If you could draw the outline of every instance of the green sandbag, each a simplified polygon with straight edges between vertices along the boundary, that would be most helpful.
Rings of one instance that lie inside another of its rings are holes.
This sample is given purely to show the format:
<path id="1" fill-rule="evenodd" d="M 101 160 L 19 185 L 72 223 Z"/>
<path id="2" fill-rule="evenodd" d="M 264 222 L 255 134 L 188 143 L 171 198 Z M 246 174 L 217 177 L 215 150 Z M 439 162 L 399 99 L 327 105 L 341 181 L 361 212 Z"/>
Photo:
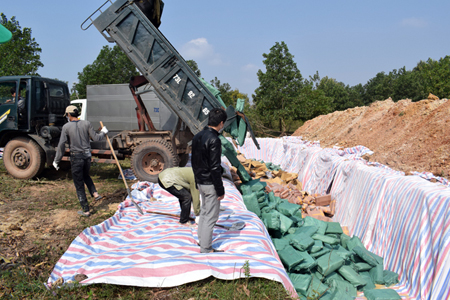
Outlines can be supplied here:
<path id="1" fill-rule="evenodd" d="M 320 300 L 353 300 L 356 298 L 351 296 L 350 296 L 341 289 L 339 289 L 334 287 L 332 288 L 331 288 L 325 293 L 323 297 L 320 298 Z"/>
<path id="2" fill-rule="evenodd" d="M 332 272 L 338 269 L 344 264 L 344 260 L 339 256 L 333 252 L 331 252 L 322 256 L 317 259 L 317 265 L 318 263 L 317 269 L 322 275 L 326 276 Z"/>
<path id="3" fill-rule="evenodd" d="M 323 249 L 319 251 L 314 253 L 310 253 L 310 254 L 313 258 L 317 258 L 326 254 L 327 253 L 331 252 L 331 250 L 329 249 L 324 247 Z"/>
<path id="4" fill-rule="evenodd" d="M 311 246 L 314 244 L 314 240 L 310 237 L 307 235 L 303 233 L 298 233 L 294 234 L 290 234 L 288 237 L 290 240 L 290 244 L 295 248 L 300 251 L 305 251 Z"/>
<path id="5" fill-rule="evenodd" d="M 239 116 L 238 117 L 239 121 L 239 125 L 238 133 L 239 131 L 238 137 L 236 140 L 237 144 L 241 146 L 244 144 L 246 136 L 247 130 L 247 125 L 244 119 Z"/>
<path id="6" fill-rule="evenodd" d="M 312 278 L 312 276 L 311 275 L 303 274 L 289 273 L 288 275 L 292 282 L 296 291 L 301 294 L 305 296 L 307 295 L 307 291 L 311 282 Z"/>
<path id="7" fill-rule="evenodd" d="M 329 288 L 329 286 L 322 282 L 321 281 L 320 279 L 313 275 L 311 281 L 310 285 L 308 289 L 307 294 L 308 299 L 316 299 L 316 298 L 313 297 L 317 297 L 317 299 L 327 291 Z"/>
<path id="8" fill-rule="evenodd" d="M 353 253 L 347 250 L 343 247 L 340 245 L 336 245 L 339 247 L 333 251 L 345 260 L 350 260 L 350 258 L 351 254 Z"/>
<path id="9" fill-rule="evenodd" d="M 285 247 L 290 245 L 288 239 L 282 238 L 281 239 L 273 238 L 272 241 L 277 252 L 283 250 Z"/>
<path id="10" fill-rule="evenodd" d="M 293 269 L 297 272 L 309 271 L 317 265 L 317 261 L 313 258 L 305 251 L 301 251 L 299 252 L 303 258 L 303 261 Z"/>
<path id="11" fill-rule="evenodd" d="M 357 296 L 357 289 L 349 282 L 345 280 L 341 278 L 332 278 L 330 279 L 326 282 L 330 287 L 331 292 L 335 294 L 344 295 L 343 299 L 345 299 L 349 297 L 352 299 Z M 339 292 L 335 291 L 339 289 Z M 338 299 L 340 298 L 335 298 Z"/>
<path id="12" fill-rule="evenodd" d="M 302 209 L 301 211 L 301 209 L 297 211 L 294 215 L 295 216 L 299 218 L 303 219 Z"/>
<path id="13" fill-rule="evenodd" d="M 328 222 L 327 225 L 326 234 L 331 233 L 342 234 L 343 232 L 342 228 L 339 222 Z"/>
<path id="14" fill-rule="evenodd" d="M 318 228 L 314 226 L 306 226 L 304 225 L 297 228 L 296 229 L 296 233 L 303 233 L 311 237 L 317 232 Z"/>
<path id="15" fill-rule="evenodd" d="M 290 216 L 289 218 L 293 221 L 295 226 L 302 226 L 303 222 L 304 222 L 302 218 L 298 218 L 298 217 L 294 215 L 295 216 Z"/>
<path id="16" fill-rule="evenodd" d="M 355 252 L 358 256 L 373 267 L 377 266 L 378 264 L 377 258 L 374 256 L 375 255 L 363 247 L 359 246 L 355 246 L 351 251 Z"/>
<path id="17" fill-rule="evenodd" d="M 264 190 L 267 184 L 267 183 L 259 181 L 261 180 L 259 179 L 253 179 L 255 180 L 251 180 L 245 183 L 240 185 L 239 188 L 241 191 L 242 193 L 242 189 L 250 187 L 252 192 L 257 192 L 261 190 Z"/>
<path id="18" fill-rule="evenodd" d="M 366 263 L 362 262 L 358 263 L 354 263 L 353 262 L 352 267 L 355 271 L 360 272 L 368 271 L 373 268 L 372 267 L 372 266 Z"/>
<path id="19" fill-rule="evenodd" d="M 306 216 L 304 219 L 305 221 L 304 226 L 314 226 L 318 228 L 317 233 L 324 235 L 325 235 L 327 226 L 327 222 L 322 221 L 311 217 L 310 216 Z"/>
<path id="20" fill-rule="evenodd" d="M 268 213 L 274 211 L 274 207 L 273 204 L 270 203 L 266 201 L 267 202 L 259 203 L 260 209 L 262 213 Z"/>
<path id="21" fill-rule="evenodd" d="M 323 242 L 319 240 L 314 240 L 314 245 L 312 245 L 311 249 L 308 251 L 311 253 L 315 253 L 323 249 Z"/>
<path id="22" fill-rule="evenodd" d="M 296 212 L 301 208 L 299 205 L 287 202 L 283 202 L 283 203 L 278 204 L 277 209 L 279 212 L 288 217 L 295 215 Z"/>
<path id="23" fill-rule="evenodd" d="M 340 234 L 328 233 L 327 233 L 324 235 L 335 238 L 339 240 L 339 245 L 340 243 Z"/>
<path id="24" fill-rule="evenodd" d="M 388 287 L 396 284 L 400 281 L 398 279 L 399 275 L 393 271 L 385 270 L 383 272 L 384 284 Z"/>
<path id="25" fill-rule="evenodd" d="M 266 194 L 264 189 L 256 191 L 255 191 L 259 202 L 263 202 L 265 200 Z M 253 192 L 253 189 L 252 190 Z"/>
<path id="26" fill-rule="evenodd" d="M 252 187 L 252 191 L 255 192 L 264 191 L 267 184 L 268 183 L 262 182 L 258 179 L 256 179 L 246 183 L 246 185 L 250 185 Z"/>
<path id="27" fill-rule="evenodd" d="M 360 276 L 366 281 L 366 285 L 362 287 L 362 290 L 365 291 L 371 289 L 375 289 L 376 287 L 369 273 L 370 272 L 359 272 Z"/>
<path id="28" fill-rule="evenodd" d="M 251 177 L 245 169 L 237 158 L 237 154 L 231 142 L 226 139 L 223 135 L 219 135 L 220 141 L 221 139 L 222 149 L 222 155 L 226 157 L 233 166 L 237 168 L 237 173 L 242 182 L 245 183 L 249 181 L 251 181 Z"/>
<path id="29" fill-rule="evenodd" d="M 358 236 L 354 236 L 347 241 L 347 250 L 352 251 L 354 247 L 360 246 L 360 247 L 365 249 L 365 248 Z"/>
<path id="30" fill-rule="evenodd" d="M 352 252 L 351 256 L 350 257 L 351 261 L 355 263 L 366 263 L 363 259 L 356 254 L 357 253 Z"/>
<path id="31" fill-rule="evenodd" d="M 280 230 L 282 234 L 285 234 L 293 224 L 294 223 L 291 219 L 287 217 L 282 214 L 280 214 Z"/>
<path id="32" fill-rule="evenodd" d="M 331 245 L 335 245 L 339 244 L 339 239 L 334 238 L 332 237 L 317 233 L 315 233 L 312 237 L 313 239 L 323 241 L 321 242 L 329 244 Z"/>
<path id="33" fill-rule="evenodd" d="M 252 194 L 243 195 L 243 200 L 245 205 L 248 210 L 254 213 L 259 217 L 261 217 L 261 211 L 259 207 L 257 198 L 256 197 L 256 193 L 250 193 Z"/>
<path id="34" fill-rule="evenodd" d="M 268 213 L 263 213 L 261 214 L 261 218 L 266 226 L 268 228 L 266 229 L 279 230 L 280 228 L 280 214 L 276 211 L 272 211 Z"/>
<path id="35" fill-rule="evenodd" d="M 343 233 L 342 233 L 340 237 L 341 242 L 341 246 L 342 246 L 347 249 L 348 249 L 347 244 L 348 242 L 351 238 L 347 235 Z"/>
<path id="36" fill-rule="evenodd" d="M 303 256 L 296 250 L 291 246 L 287 245 L 283 250 L 277 252 L 283 264 L 289 272 L 293 270 L 296 265 L 300 264 L 303 260 Z"/>
<path id="37" fill-rule="evenodd" d="M 279 203 L 276 201 L 274 193 L 272 191 L 268 193 L 268 198 L 270 199 L 268 199 L 270 203 L 277 203 L 275 204 Z"/>
<path id="38" fill-rule="evenodd" d="M 340 275 L 336 272 L 331 272 L 330 274 L 324 277 L 323 282 L 324 282 L 329 285 L 333 284 L 330 282 L 333 280 L 345 281 L 345 279 Z M 321 274 L 318 272 L 316 272 L 316 274 Z M 349 285 L 351 284 L 347 282 Z M 352 284 L 351 287 L 353 287 Z"/>
<path id="39" fill-rule="evenodd" d="M 338 273 L 344 278 L 352 284 L 355 288 L 359 286 L 363 286 L 367 284 L 364 280 L 352 267 L 344 265 L 338 269 Z"/>
<path id="40" fill-rule="evenodd" d="M 369 300 L 401 300 L 401 298 L 397 292 L 395 290 L 391 289 L 372 289 L 370 290 L 364 291 L 364 296 Z"/>
<path id="41" fill-rule="evenodd" d="M 385 284 L 384 280 L 383 265 L 384 264 L 376 264 L 378 265 L 369 270 L 369 273 L 371 277 L 373 282 L 377 284 Z"/>
<path id="42" fill-rule="evenodd" d="M 248 186 L 244 184 L 241 184 L 239 187 L 240 190 L 243 195 L 247 195 L 252 193 L 252 191 L 251 186 Z"/>
<path id="43" fill-rule="evenodd" d="M 259 200 L 258 205 L 259 205 L 261 212 L 264 208 L 268 207 L 269 204 L 268 201 L 266 201 L 263 197 L 264 201 L 260 202 Z"/>

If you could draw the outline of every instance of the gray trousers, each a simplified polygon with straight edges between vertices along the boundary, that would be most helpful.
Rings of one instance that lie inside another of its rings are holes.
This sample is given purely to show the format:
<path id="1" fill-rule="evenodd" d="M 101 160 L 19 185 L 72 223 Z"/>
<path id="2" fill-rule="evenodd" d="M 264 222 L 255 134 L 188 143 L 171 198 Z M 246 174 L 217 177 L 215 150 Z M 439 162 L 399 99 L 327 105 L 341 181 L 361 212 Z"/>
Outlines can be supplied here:
<path id="1" fill-rule="evenodd" d="M 199 244 L 201 248 L 200 253 L 207 253 L 213 250 L 212 245 L 212 237 L 214 226 L 219 218 L 220 206 L 220 201 L 218 201 L 218 197 L 213 185 L 202 185 L 198 184 L 199 191 L 202 198 L 201 207 L 200 218 L 198 226 L 198 232 Z"/>

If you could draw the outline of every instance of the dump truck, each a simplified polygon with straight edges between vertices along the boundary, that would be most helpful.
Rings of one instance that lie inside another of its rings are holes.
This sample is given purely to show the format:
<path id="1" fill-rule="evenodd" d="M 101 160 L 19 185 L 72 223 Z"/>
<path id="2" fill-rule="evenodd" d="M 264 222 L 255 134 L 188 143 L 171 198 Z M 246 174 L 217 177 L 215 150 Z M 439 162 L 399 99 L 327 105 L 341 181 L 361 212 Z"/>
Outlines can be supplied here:
<path id="1" fill-rule="evenodd" d="M 86 30 L 93 24 L 108 41 L 117 44 L 126 54 L 130 60 L 143 75 L 132 77 L 129 83 L 130 92 L 136 104 L 137 130 L 123 130 L 110 137 L 117 159 L 130 158 L 132 171 L 139 180 L 157 182 L 158 174 L 166 168 L 185 165 L 188 160 L 190 151 L 189 144 L 195 134 L 202 130 L 207 124 L 210 110 L 218 107 L 225 108 L 219 97 L 215 96 L 205 82 L 198 78 L 182 57 L 158 29 L 164 3 L 159 0 L 142 0 L 138 1 L 120 0 L 114 1 L 108 0 L 81 24 L 81 29 Z M 41 173 L 45 165 L 51 166 L 54 158 L 62 127 L 66 121 L 63 117 L 65 107 L 70 104 L 68 87 L 65 83 L 53 80 L 29 76 L 18 76 L 0 79 L 0 147 L 4 147 L 3 161 L 8 172 L 16 178 L 27 179 L 37 176 Z M 154 125 L 142 98 L 143 94 L 155 92 L 158 97 L 174 115 L 171 130 L 158 130 Z M 239 126 L 239 132 L 241 137 L 251 130 L 247 117 L 230 105 L 226 110 L 228 118 L 225 127 Z M 92 162 L 113 163 L 112 151 L 104 140 L 102 143 L 91 143 Z M 245 171 L 231 151 L 225 151 L 230 162 L 238 168 L 238 175 Z M 14 101 L 7 102 L 8 91 L 14 86 L 18 95 L 22 91 L 23 99 L 16 95 Z M 19 113 L 19 100 L 25 101 L 26 113 Z M 100 128 L 100 120 L 90 120 L 94 128 Z M 68 148 L 62 161 L 70 161 Z M 104 110 L 110 109 L 111 105 L 107 105 Z M 258 145 L 252 132 L 253 141 Z M 224 138 L 223 143 L 229 143 Z"/>
<path id="2" fill-rule="evenodd" d="M 66 83 L 51 79 L 35 76 L 5 76 L 0 78 L 0 147 L 4 147 L 3 160 L 6 169 L 14 177 L 20 179 L 27 179 L 40 175 L 46 164 L 50 166 L 53 162 L 62 127 L 67 121 L 63 116 L 65 109 L 70 103 L 70 94 Z"/>
<path id="3" fill-rule="evenodd" d="M 85 20 L 81 26 L 84 31 L 93 24 L 107 41 L 118 45 L 143 76 L 132 77 L 130 81 L 130 90 L 137 105 L 136 109 L 139 131 L 125 131 L 113 137 L 114 148 L 127 149 L 131 152 L 131 166 L 134 173 L 139 179 L 155 182 L 160 171 L 166 168 L 185 164 L 188 158 L 189 148 L 189 143 L 194 135 L 200 131 L 207 125 L 208 115 L 211 109 L 219 107 L 225 108 L 223 103 L 211 91 L 200 78 L 198 78 L 182 57 L 159 30 L 164 3 L 159 0 L 144 0 L 136 1 L 122 0 L 112 1 L 108 0 Z M 140 96 L 153 90 L 177 118 L 172 131 L 163 131 L 155 129 Z M 238 112 L 232 107 L 227 107 L 227 127 L 236 121 L 245 123 L 245 128 L 251 132 L 254 142 L 259 146 L 251 130 L 249 121 L 242 113 Z M 234 164 L 239 163 L 230 156 L 230 160 Z"/>

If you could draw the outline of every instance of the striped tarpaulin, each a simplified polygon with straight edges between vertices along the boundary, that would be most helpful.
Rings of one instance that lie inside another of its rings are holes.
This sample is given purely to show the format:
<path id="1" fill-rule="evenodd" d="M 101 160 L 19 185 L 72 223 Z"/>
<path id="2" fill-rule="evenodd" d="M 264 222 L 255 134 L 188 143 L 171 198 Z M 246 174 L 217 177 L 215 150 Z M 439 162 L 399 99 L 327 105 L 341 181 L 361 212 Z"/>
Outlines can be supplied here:
<path id="1" fill-rule="evenodd" d="M 394 287 L 401 295 L 408 295 L 413 299 L 450 299 L 450 263 L 448 258 L 450 254 L 450 189 L 440 183 L 431 183 L 417 176 L 404 176 L 403 172 L 396 171 L 376 162 L 367 162 L 359 157 L 365 153 L 371 154 L 367 148 L 360 146 L 344 150 L 332 149 L 322 149 L 316 145 L 311 145 L 304 142 L 288 142 L 289 146 L 281 139 L 258 139 L 261 147 L 268 146 L 265 156 L 249 143 L 238 149 L 248 158 L 257 158 L 271 163 L 275 152 L 278 156 L 276 160 L 292 166 L 297 163 L 301 168 L 284 170 L 290 172 L 297 171 L 305 189 L 310 193 L 321 191 L 332 182 L 331 189 L 332 197 L 337 200 L 334 220 L 349 228 L 350 234 L 360 237 L 367 249 L 384 258 L 385 268 L 400 273 L 400 283 Z M 302 149 L 300 152 L 293 150 L 293 144 Z M 292 153 L 298 153 L 298 157 L 292 157 Z M 291 153 L 282 153 L 281 148 Z"/>
<path id="2" fill-rule="evenodd" d="M 179 218 L 149 213 L 140 216 L 128 198 L 122 202 L 114 216 L 100 224 L 86 229 L 74 240 L 66 252 L 57 263 L 48 281 L 50 285 L 62 276 L 65 282 L 74 279 L 75 274 L 84 274 L 89 277 L 81 284 L 105 283 L 149 287 L 172 287 L 199 280 L 212 276 L 221 279 L 233 279 L 245 277 L 243 266 L 248 260 L 251 276 L 265 278 L 280 282 L 293 296 L 297 294 L 274 248 L 269 235 L 260 219 L 253 213 L 248 211 L 243 203 L 241 195 L 232 182 L 224 178 L 225 198 L 220 205 L 227 209 L 220 212 L 218 224 L 229 226 L 235 221 L 244 221 L 246 225 L 244 229 L 237 231 L 231 231 L 215 226 L 213 236 L 213 247 L 226 251 L 222 253 L 201 254 L 198 244 L 197 227 L 187 227 L 179 224 Z M 178 200 L 154 183 L 140 182 L 133 186 L 132 196 L 143 210 L 167 213 L 179 215 L 180 211 Z M 151 201 L 152 197 L 158 201 Z"/>

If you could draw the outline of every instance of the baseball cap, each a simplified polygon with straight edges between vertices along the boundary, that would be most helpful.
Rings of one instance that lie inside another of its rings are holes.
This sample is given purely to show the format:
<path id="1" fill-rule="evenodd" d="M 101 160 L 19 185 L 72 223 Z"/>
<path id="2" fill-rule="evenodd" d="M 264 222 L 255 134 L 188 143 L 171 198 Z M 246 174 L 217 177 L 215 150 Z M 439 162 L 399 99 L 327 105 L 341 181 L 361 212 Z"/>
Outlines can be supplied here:
<path id="1" fill-rule="evenodd" d="M 78 108 L 76 107 L 77 106 L 71 105 L 67 107 L 66 108 L 64 116 L 65 117 L 69 114 L 74 114 L 78 115 Z"/>

